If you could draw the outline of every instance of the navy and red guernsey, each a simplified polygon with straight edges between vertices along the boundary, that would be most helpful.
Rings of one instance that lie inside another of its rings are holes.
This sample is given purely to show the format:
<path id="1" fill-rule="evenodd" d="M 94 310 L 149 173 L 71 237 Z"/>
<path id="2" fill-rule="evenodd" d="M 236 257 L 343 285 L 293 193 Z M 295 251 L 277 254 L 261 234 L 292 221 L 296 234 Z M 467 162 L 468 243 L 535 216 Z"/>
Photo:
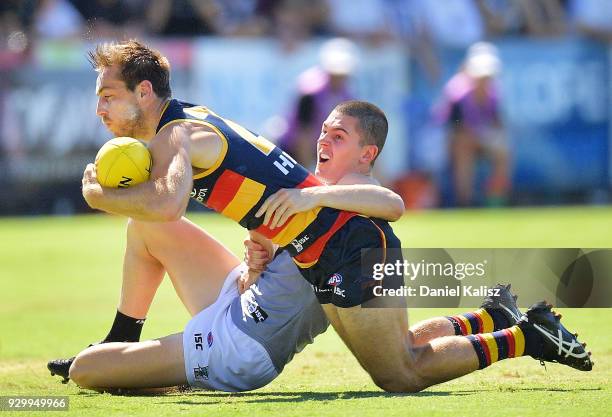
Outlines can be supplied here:
<path id="1" fill-rule="evenodd" d="M 288 251 L 301 268 L 307 268 L 316 263 L 327 242 L 336 231 L 357 214 L 329 208 L 318 207 L 309 211 L 297 213 L 289 218 L 285 224 L 272 230 L 262 224 L 263 217 L 255 217 L 256 212 L 268 197 L 283 188 L 302 188 L 321 185 L 320 181 L 299 164 L 289 155 L 263 137 L 254 133 L 234 122 L 220 117 L 205 107 L 190 104 L 173 99 L 167 104 L 157 128 L 157 132 L 174 123 L 189 122 L 203 125 L 214 131 L 222 141 L 222 150 L 220 156 L 213 166 L 203 172 L 194 173 L 191 198 L 225 216 L 234 220 L 247 229 L 257 231 Z"/>

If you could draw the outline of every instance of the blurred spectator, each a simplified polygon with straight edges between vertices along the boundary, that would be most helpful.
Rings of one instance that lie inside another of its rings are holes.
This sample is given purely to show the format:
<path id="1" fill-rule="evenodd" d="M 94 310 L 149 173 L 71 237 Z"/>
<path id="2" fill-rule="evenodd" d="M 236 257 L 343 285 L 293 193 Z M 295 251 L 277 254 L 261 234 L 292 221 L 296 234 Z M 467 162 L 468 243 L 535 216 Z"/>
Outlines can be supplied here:
<path id="1" fill-rule="evenodd" d="M 95 38 L 101 37 L 112 38 L 126 38 L 138 36 L 144 31 L 144 19 L 141 12 L 146 4 L 144 0 L 70 0 L 87 22 L 90 37 Z"/>
<path id="2" fill-rule="evenodd" d="M 26 50 L 30 43 L 30 28 L 36 4 L 34 0 L 5 0 L 0 3 L 0 69 L 6 69 L 14 67 L 21 63 L 22 53 Z"/>
<path id="3" fill-rule="evenodd" d="M 434 45 L 450 47 L 466 48 L 470 45 L 483 39 L 485 33 L 483 21 L 478 8 L 474 0 L 447 0 L 443 1 L 431 0 L 420 1 L 412 0 L 412 7 L 414 8 L 415 24 L 422 37 L 429 38 Z"/>
<path id="4" fill-rule="evenodd" d="M 569 6 L 570 20 L 571 18 L 577 32 L 593 39 L 604 42 L 612 42 L 612 8 L 609 0 L 572 0 Z"/>
<path id="5" fill-rule="evenodd" d="M 155 34 L 174 36 L 213 35 L 218 33 L 217 20 L 219 13 L 219 8 L 216 0 L 151 0 L 148 5 L 147 12 L 147 19 L 149 30 Z"/>
<path id="6" fill-rule="evenodd" d="M 34 16 L 34 28 L 36 33 L 40 38 L 49 39 L 61 39 L 78 37 L 82 33 L 84 26 L 84 21 L 77 9 L 67 0 L 41 0 Z"/>
<path id="7" fill-rule="evenodd" d="M 517 36 L 526 35 L 542 37 L 563 35 L 567 31 L 566 16 L 561 0 L 474 0 L 483 18 L 487 34 L 493 37 L 510 35 Z"/>
<path id="8" fill-rule="evenodd" d="M 498 57 L 496 48 L 491 44 L 480 42 L 470 47 L 463 66 L 460 71 L 451 78 L 445 86 L 442 106 L 438 109 L 440 120 L 447 124 L 451 167 L 453 176 L 454 194 L 456 203 L 461 206 L 475 205 L 474 179 L 478 161 L 483 157 L 491 162 L 491 173 L 488 177 L 485 193 L 488 205 L 498 205 L 505 202 L 509 189 L 509 167 L 508 146 L 504 126 L 501 118 L 497 90 L 493 80 L 501 69 L 501 63 Z"/>
<path id="9" fill-rule="evenodd" d="M 257 14 L 259 2 L 256 0 L 226 0 L 217 2 L 220 9 L 219 14 L 219 30 L 222 35 L 231 36 L 262 36 L 269 28 L 269 22 L 264 18 Z"/>
<path id="10" fill-rule="evenodd" d="M 482 15 L 488 37 L 494 37 L 508 35 L 518 36 L 519 35 L 524 35 L 527 31 L 523 10 L 519 0 L 476 0 L 476 3 Z"/>
<path id="11" fill-rule="evenodd" d="M 2 42 L 0 49 L 7 48 L 7 42 L 12 33 L 19 32 L 24 32 L 24 25 L 19 12 L 19 0 L 7 0 L 0 3 L 0 39 Z"/>
<path id="12" fill-rule="evenodd" d="M 301 43 L 314 35 L 326 34 L 327 9 L 325 0 L 279 0 L 270 5 L 270 1 L 264 3 L 269 9 L 271 6 L 273 16 L 271 33 L 277 38 L 285 50 L 293 50 Z"/>
<path id="13" fill-rule="evenodd" d="M 329 8 L 329 22 L 330 28 L 334 34 L 341 36 L 373 43 L 379 43 L 392 38 L 389 12 L 389 7 L 386 3 L 386 0 L 328 0 Z"/>
<path id="14" fill-rule="evenodd" d="M 565 12 L 559 0 L 519 0 L 525 19 L 528 34 L 534 36 L 546 37 L 563 35 L 567 31 L 566 16 Z"/>
<path id="15" fill-rule="evenodd" d="M 315 162 L 315 155 L 312 150 L 320 134 L 322 123 L 335 106 L 341 102 L 352 98 L 347 85 L 348 78 L 355 68 L 357 61 L 356 48 L 354 44 L 346 39 L 338 38 L 326 42 L 321 48 L 319 65 L 303 72 L 298 79 L 298 87 L 299 95 L 288 124 L 288 129 L 280 141 L 280 146 L 291 154 L 303 165 L 308 168 L 314 168 Z"/>
<path id="16" fill-rule="evenodd" d="M 402 30 L 410 47 L 410 52 L 427 78 L 433 84 L 437 84 L 441 77 L 441 66 L 438 52 L 443 48 L 457 48 L 464 49 L 483 38 L 485 34 L 484 24 L 479 10 L 474 0 L 447 0 L 443 1 L 429 0 L 387 0 L 390 4 L 399 3 L 394 7 L 397 13 L 399 9 L 409 22 Z"/>

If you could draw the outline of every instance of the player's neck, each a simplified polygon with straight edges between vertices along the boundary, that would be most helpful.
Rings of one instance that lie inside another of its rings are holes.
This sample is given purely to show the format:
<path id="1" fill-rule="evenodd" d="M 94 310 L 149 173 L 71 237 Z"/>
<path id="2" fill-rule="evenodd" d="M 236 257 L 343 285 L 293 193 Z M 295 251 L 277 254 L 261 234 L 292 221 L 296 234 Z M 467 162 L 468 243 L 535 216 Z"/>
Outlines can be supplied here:
<path id="1" fill-rule="evenodd" d="M 139 133 L 139 137 L 144 140 L 147 141 L 153 138 L 156 134 L 158 125 L 170 99 L 163 99 L 155 100 L 155 102 L 151 103 L 150 107 L 144 111 L 145 116 L 145 120 L 143 126 L 143 131 Z"/>

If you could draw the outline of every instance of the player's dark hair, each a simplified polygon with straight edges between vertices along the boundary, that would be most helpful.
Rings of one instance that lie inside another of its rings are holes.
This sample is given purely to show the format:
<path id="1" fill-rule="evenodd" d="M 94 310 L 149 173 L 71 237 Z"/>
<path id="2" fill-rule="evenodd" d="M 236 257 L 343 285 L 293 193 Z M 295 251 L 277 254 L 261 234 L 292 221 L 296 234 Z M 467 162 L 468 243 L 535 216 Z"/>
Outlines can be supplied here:
<path id="1" fill-rule="evenodd" d="M 340 103 L 334 110 L 341 114 L 357 118 L 359 122 L 359 127 L 361 131 L 361 145 L 374 145 L 378 147 L 378 153 L 371 163 L 372 166 L 375 160 L 383 149 L 388 131 L 388 122 L 384 113 L 380 108 L 373 104 L 365 101 L 352 100 Z"/>
<path id="2" fill-rule="evenodd" d="M 133 91 L 140 82 L 147 80 L 151 82 L 153 90 L 158 97 L 165 99 L 171 97 L 170 78 L 170 65 L 167 59 L 159 52 L 150 48 L 135 40 L 128 40 L 130 41 L 119 43 L 105 43 L 97 45 L 94 51 L 88 52 L 88 60 L 96 71 L 118 64 L 121 69 L 121 77 L 129 90 Z"/>

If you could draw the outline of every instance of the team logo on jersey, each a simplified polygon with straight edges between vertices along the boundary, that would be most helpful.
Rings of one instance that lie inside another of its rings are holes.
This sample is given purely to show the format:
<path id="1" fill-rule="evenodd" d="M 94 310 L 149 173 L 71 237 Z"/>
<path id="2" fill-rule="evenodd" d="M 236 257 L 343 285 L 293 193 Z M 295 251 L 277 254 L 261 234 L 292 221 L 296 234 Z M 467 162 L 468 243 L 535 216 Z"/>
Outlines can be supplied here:
<path id="1" fill-rule="evenodd" d="M 212 345 L 214 340 L 213 337 L 212 332 L 209 332 L 207 336 L 207 342 L 209 349 Z"/>
<path id="2" fill-rule="evenodd" d="M 193 368 L 194 374 L 194 379 L 197 381 L 209 380 L 208 367 L 207 365 L 203 367 L 198 364 L 197 368 Z"/>
<path id="3" fill-rule="evenodd" d="M 259 323 L 264 321 L 268 318 L 268 314 L 260 307 L 256 298 L 254 294 L 263 295 L 255 283 L 254 285 L 243 294 L 241 298 L 241 304 L 243 317 L 243 321 L 247 321 L 246 320 L 247 315 L 251 317 L 255 322 L 255 323 Z"/>
<path id="4" fill-rule="evenodd" d="M 343 280 L 342 274 L 336 273 L 332 275 L 327 282 L 327 285 L 333 286 L 335 287 L 341 284 Z"/>

